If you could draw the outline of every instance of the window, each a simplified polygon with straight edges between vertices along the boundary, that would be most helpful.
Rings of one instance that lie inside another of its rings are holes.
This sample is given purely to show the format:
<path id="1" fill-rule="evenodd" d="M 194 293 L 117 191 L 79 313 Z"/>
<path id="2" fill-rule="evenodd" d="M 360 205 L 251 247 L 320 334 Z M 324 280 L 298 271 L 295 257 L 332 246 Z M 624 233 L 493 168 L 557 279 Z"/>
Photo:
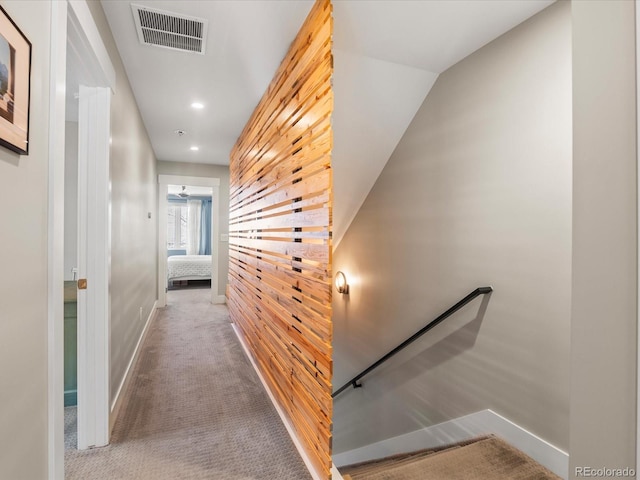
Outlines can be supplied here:
<path id="1" fill-rule="evenodd" d="M 167 249 L 187 249 L 187 227 L 188 209 L 186 204 L 168 204 L 168 210 L 167 233 Z"/>

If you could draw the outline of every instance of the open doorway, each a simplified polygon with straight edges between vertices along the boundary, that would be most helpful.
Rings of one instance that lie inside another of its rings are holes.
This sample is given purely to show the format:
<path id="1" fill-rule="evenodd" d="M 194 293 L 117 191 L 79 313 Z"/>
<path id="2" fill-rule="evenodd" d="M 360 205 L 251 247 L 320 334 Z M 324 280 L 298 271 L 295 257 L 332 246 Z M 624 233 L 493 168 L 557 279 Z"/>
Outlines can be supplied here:
<path id="1" fill-rule="evenodd" d="M 65 393 L 65 448 L 83 449 L 109 444 L 109 366 L 108 357 L 110 249 L 109 195 L 109 157 L 111 81 L 101 68 L 97 68 L 95 54 L 88 49 L 89 42 L 87 33 L 81 23 L 82 15 L 88 13 L 79 6 L 68 10 L 66 58 L 65 147 L 65 269 L 64 273 L 65 287 L 64 375 Z"/>
<path id="2" fill-rule="evenodd" d="M 167 303 L 167 293 L 170 288 L 187 288 L 209 286 L 211 303 L 224 303 L 224 296 L 218 295 L 219 213 L 220 203 L 218 178 L 177 176 L 173 175 L 159 175 L 158 180 L 159 184 L 158 281 L 158 307 L 164 307 Z"/>
<path id="3" fill-rule="evenodd" d="M 74 448 L 81 449 L 108 444 L 109 438 L 109 279 L 110 275 L 109 174 L 110 100 L 115 84 L 115 72 L 86 2 L 55 2 L 52 6 L 51 50 L 54 57 L 51 78 L 51 118 L 49 219 L 51 235 L 49 246 L 50 267 L 49 312 L 49 434 L 48 439 L 49 461 L 49 478 L 62 479 L 64 475 L 64 404 L 77 404 Z M 64 289 L 64 304 L 61 293 Z"/>
<path id="4" fill-rule="evenodd" d="M 191 288 L 211 288 L 212 268 L 212 237 L 211 233 L 212 211 L 212 187 L 187 185 L 169 185 L 167 197 L 167 240 L 165 250 L 167 254 L 167 290 L 173 290 Z"/>
<path id="5" fill-rule="evenodd" d="M 78 211 L 78 110 L 74 100 L 67 102 L 65 125 L 65 162 L 64 221 L 64 428 L 65 450 L 77 448 L 77 289 L 76 284 L 78 277 L 77 261 Z M 71 76 L 67 75 L 67 92 L 74 87 L 68 83 Z"/>

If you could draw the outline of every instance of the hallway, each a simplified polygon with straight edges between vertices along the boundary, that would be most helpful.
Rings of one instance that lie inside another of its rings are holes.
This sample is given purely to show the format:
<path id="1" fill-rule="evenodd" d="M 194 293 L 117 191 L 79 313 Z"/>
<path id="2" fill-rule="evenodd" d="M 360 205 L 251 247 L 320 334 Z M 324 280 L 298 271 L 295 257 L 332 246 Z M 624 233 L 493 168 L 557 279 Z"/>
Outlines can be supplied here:
<path id="1" fill-rule="evenodd" d="M 65 479 L 136 479 L 305 480 L 310 476 L 231 327 L 226 306 L 209 304 L 209 289 L 192 288 L 168 292 L 168 307 L 159 311 L 147 335 L 119 416 L 116 421 L 109 446 L 81 452 L 74 450 L 65 453 Z"/>

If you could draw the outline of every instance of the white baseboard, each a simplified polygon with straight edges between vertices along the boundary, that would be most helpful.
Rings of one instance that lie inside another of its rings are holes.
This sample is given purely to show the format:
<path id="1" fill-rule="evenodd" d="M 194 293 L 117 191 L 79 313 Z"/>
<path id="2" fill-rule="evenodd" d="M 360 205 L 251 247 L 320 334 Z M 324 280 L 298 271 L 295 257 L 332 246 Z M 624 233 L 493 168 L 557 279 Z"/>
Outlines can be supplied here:
<path id="1" fill-rule="evenodd" d="M 109 428 L 112 431 L 119 412 L 122 405 L 122 394 L 131 380 L 131 376 L 133 368 L 138 358 L 140 352 L 140 348 L 145 338 L 151 324 L 157 313 L 157 301 L 155 301 L 153 305 L 142 332 L 139 338 L 131 358 L 128 364 L 120 384 L 111 405 Z"/>
<path id="2" fill-rule="evenodd" d="M 344 480 L 337 468 L 335 464 L 336 463 L 332 464 L 331 472 L 332 474 L 332 480 Z"/>
<path id="3" fill-rule="evenodd" d="M 218 295 L 215 299 L 214 303 L 217 304 L 225 304 L 226 302 L 226 296 L 224 295 Z"/>
<path id="4" fill-rule="evenodd" d="M 565 452 L 545 441 L 491 410 L 487 409 L 436 425 L 378 442 L 342 453 L 333 456 L 334 465 L 343 466 L 401 453 L 423 449 L 434 448 L 467 440 L 482 435 L 494 434 L 520 450 L 565 480 L 568 479 L 569 463 L 569 455 Z"/>
<path id="5" fill-rule="evenodd" d="M 310 459 L 305 451 L 288 419 L 277 402 L 269 387 L 259 369 L 245 341 L 243 334 L 236 325 L 232 323 L 232 326 L 244 350 L 247 357 L 251 363 L 281 419 L 300 455 L 311 475 L 314 480 L 326 480 L 314 467 Z M 331 470 L 332 476 L 332 480 L 343 480 L 334 463 Z"/>

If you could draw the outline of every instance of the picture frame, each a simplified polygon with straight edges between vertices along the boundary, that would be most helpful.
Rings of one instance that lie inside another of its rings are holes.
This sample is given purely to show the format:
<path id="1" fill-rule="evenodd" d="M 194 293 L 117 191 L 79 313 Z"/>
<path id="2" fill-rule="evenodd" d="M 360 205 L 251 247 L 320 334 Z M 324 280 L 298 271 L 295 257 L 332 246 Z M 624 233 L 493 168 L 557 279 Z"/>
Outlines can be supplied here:
<path id="1" fill-rule="evenodd" d="M 0 5 L 0 145 L 22 155 L 29 155 L 29 121 L 30 99 L 31 59 L 31 43 L 9 16 L 5 10 Z"/>

